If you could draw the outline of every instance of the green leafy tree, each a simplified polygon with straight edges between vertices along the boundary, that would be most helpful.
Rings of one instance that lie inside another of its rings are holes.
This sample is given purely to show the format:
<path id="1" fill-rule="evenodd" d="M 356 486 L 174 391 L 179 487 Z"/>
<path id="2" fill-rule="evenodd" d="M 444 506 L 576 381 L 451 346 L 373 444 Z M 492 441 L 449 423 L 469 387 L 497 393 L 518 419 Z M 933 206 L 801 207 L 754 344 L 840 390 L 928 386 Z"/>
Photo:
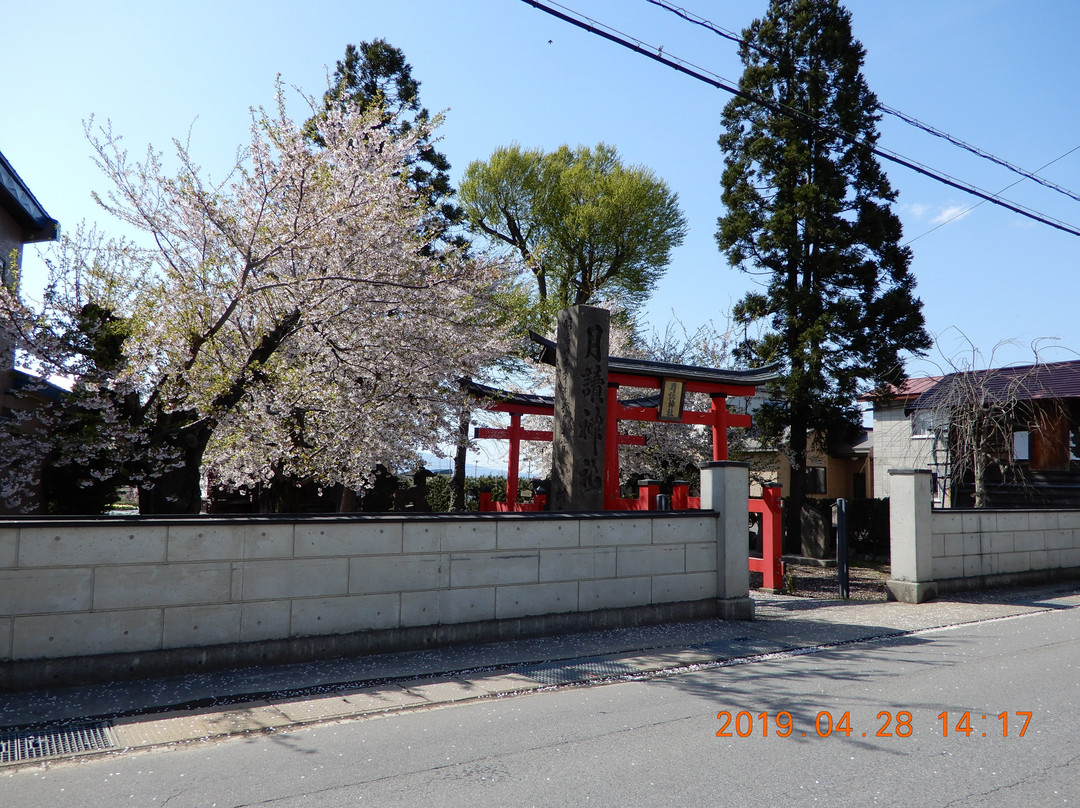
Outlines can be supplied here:
<path id="1" fill-rule="evenodd" d="M 827 442 L 858 423 L 854 401 L 857 393 L 902 379 L 904 352 L 923 353 L 931 344 L 909 270 L 910 250 L 901 245 L 902 225 L 891 208 L 896 195 L 872 151 L 878 137 L 877 103 L 862 74 L 864 49 L 852 36 L 850 13 L 835 0 L 772 0 L 766 14 L 744 31 L 740 55 L 744 66 L 739 95 L 725 106 L 720 144 L 725 156 L 722 199 L 727 212 L 718 219 L 717 242 L 732 265 L 761 278 L 764 290 L 746 295 L 735 307 L 735 319 L 744 323 L 763 321 L 768 328 L 760 338 L 745 338 L 738 351 L 751 364 L 781 361 L 784 372 L 774 392 L 776 402 L 756 414 L 757 427 L 786 451 L 794 469 L 789 494 L 792 514 L 802 512 L 809 432 Z M 799 518 L 788 519 L 790 542 L 800 539 Z"/>
<path id="2" fill-rule="evenodd" d="M 681 244 L 688 229 L 674 192 L 647 167 L 624 165 L 614 148 L 602 143 L 593 148 L 563 146 L 551 153 L 514 145 L 497 149 L 487 161 L 472 162 L 463 176 L 459 196 L 471 228 L 512 251 L 535 279 L 535 294 L 526 318 L 531 326 L 549 327 L 557 310 L 570 305 L 615 300 L 631 315 L 647 298 L 668 266 L 672 250 Z"/>

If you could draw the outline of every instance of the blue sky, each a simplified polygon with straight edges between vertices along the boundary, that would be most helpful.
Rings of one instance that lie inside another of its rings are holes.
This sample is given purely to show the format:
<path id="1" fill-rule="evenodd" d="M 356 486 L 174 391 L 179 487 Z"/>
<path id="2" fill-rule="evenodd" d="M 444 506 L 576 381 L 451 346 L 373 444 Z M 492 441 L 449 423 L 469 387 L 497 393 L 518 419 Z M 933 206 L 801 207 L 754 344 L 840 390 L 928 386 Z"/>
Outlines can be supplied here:
<path id="1" fill-rule="evenodd" d="M 710 320 L 723 323 L 730 306 L 752 287 L 752 278 L 729 267 L 712 239 L 720 206 L 719 118 L 728 95 L 544 14 L 519 0 L 375 0 L 284 2 L 44 2 L 6 7 L 0 91 L 3 107 L 0 147 L 48 211 L 70 230 L 83 218 L 112 226 L 89 195 L 107 187 L 91 160 L 80 122 L 92 114 L 123 134 L 133 154 L 191 136 L 192 152 L 207 170 L 220 173 L 247 136 L 251 106 L 272 104 L 275 76 L 316 96 L 347 43 L 383 37 L 406 52 L 427 108 L 446 111 L 441 146 L 452 162 L 455 181 L 468 164 L 511 142 L 546 148 L 604 141 L 617 146 L 625 161 L 651 166 L 677 192 L 691 229 L 647 311 L 647 321 L 660 330 L 675 316 L 691 328 Z M 1075 40 L 1080 24 L 1080 4 L 1072 0 L 849 0 L 856 34 L 867 49 L 865 75 L 881 101 L 1030 171 L 1080 146 Z M 912 373 L 932 373 L 969 338 L 988 360 L 997 342 L 1018 340 L 997 352 L 995 364 L 1031 360 L 1030 341 L 1047 337 L 1060 340 L 1043 358 L 1070 359 L 1080 355 L 1080 316 L 1077 273 L 1080 239 L 987 204 L 935 229 L 943 221 L 979 201 L 898 166 L 886 165 L 914 256 L 913 268 L 930 330 L 941 342 L 928 360 L 910 363 Z M 643 0 L 564 0 L 566 6 L 735 82 L 741 73 L 734 45 Z M 1017 176 L 886 117 L 880 145 L 994 193 L 1014 182 Z M 737 32 L 766 9 L 766 0 L 676 0 L 678 5 Z M 1079 227 L 1080 204 L 1025 180 L 1004 196 Z M 1080 191 L 1079 150 L 1044 170 L 1044 178 Z"/>

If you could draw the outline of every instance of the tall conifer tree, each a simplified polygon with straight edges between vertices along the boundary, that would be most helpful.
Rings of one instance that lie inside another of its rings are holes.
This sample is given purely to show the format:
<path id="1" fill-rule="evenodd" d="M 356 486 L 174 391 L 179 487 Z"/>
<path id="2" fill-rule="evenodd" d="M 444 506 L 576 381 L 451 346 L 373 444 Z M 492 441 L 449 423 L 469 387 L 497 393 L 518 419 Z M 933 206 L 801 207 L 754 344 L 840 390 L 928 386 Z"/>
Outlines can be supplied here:
<path id="1" fill-rule="evenodd" d="M 725 155 L 722 199 L 727 212 L 718 219 L 717 242 L 733 266 L 760 277 L 764 289 L 747 294 L 734 308 L 737 319 L 766 325 L 762 337 L 745 340 L 739 351 L 750 364 L 780 361 L 784 369 L 772 403 L 755 417 L 763 437 L 783 449 L 793 467 L 788 513 L 799 514 L 806 495 L 808 433 L 816 433 L 825 444 L 859 424 L 854 400 L 859 392 L 902 378 L 904 352 L 921 353 L 931 346 L 909 266 L 912 252 L 901 244 L 902 225 L 890 206 L 897 197 L 872 150 L 878 140 L 878 105 L 862 74 L 865 51 L 852 34 L 850 13 L 836 0 L 772 0 L 767 13 L 744 32 L 740 55 L 744 66 L 739 95 L 726 105 L 723 117 L 725 130 L 718 141 Z M 800 518 L 789 518 L 788 542 L 799 544 Z"/>
<path id="2" fill-rule="evenodd" d="M 427 130 L 432 124 L 432 114 L 421 104 L 419 94 L 420 82 L 413 77 L 412 68 L 402 50 L 381 39 L 361 42 L 359 46 L 347 44 L 344 59 L 337 61 L 330 88 L 324 93 L 322 114 L 336 108 L 345 114 L 351 105 L 363 110 L 378 109 L 382 111 L 384 124 L 396 133 L 408 133 L 416 127 Z M 442 237 L 445 231 L 462 220 L 462 212 L 453 200 L 454 191 L 449 178 L 450 163 L 446 156 L 435 148 L 429 137 L 420 138 L 415 154 L 409 159 L 409 181 L 440 212 L 441 231 L 430 235 Z M 305 132 L 314 142 L 319 143 L 317 126 L 320 116 L 316 115 L 305 124 Z M 454 243 L 461 247 L 464 243 L 457 238 Z"/>

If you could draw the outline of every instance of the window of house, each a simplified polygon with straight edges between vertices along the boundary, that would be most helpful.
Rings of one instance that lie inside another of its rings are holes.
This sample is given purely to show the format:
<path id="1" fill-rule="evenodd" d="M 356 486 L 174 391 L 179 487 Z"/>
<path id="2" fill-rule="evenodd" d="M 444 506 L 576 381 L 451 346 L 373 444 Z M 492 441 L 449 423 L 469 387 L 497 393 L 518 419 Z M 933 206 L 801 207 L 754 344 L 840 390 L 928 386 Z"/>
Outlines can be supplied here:
<path id="1" fill-rule="evenodd" d="M 824 495 L 826 492 L 826 469 L 823 467 L 808 467 L 806 471 L 806 493 L 814 495 Z"/>
<path id="2" fill-rule="evenodd" d="M 1030 432 L 1025 430 L 1018 430 L 1013 433 L 1013 456 L 1016 461 L 1026 461 L 1030 459 Z"/>
<path id="3" fill-rule="evenodd" d="M 1069 458 L 1071 462 L 1080 461 L 1080 404 L 1074 401 L 1067 403 L 1068 421 L 1068 435 L 1067 440 L 1069 448 Z"/>
<path id="4" fill-rule="evenodd" d="M 911 416 L 912 438 L 928 439 L 940 436 L 948 429 L 948 419 L 946 415 L 939 411 L 926 409 L 928 410 L 916 410 Z"/>

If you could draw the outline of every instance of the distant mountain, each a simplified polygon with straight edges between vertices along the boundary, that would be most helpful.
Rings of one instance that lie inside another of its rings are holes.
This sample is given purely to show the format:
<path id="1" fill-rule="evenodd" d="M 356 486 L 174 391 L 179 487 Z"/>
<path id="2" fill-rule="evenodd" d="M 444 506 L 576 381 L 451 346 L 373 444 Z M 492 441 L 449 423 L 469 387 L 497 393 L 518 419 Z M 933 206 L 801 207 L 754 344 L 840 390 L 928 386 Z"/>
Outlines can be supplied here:
<path id="1" fill-rule="evenodd" d="M 452 475 L 453 471 L 452 458 L 440 458 L 429 453 L 422 453 L 422 458 L 427 469 L 438 474 Z M 489 476 L 496 476 L 503 477 L 507 476 L 507 467 L 494 467 L 468 462 L 466 468 L 466 475 L 470 477 Z"/>

